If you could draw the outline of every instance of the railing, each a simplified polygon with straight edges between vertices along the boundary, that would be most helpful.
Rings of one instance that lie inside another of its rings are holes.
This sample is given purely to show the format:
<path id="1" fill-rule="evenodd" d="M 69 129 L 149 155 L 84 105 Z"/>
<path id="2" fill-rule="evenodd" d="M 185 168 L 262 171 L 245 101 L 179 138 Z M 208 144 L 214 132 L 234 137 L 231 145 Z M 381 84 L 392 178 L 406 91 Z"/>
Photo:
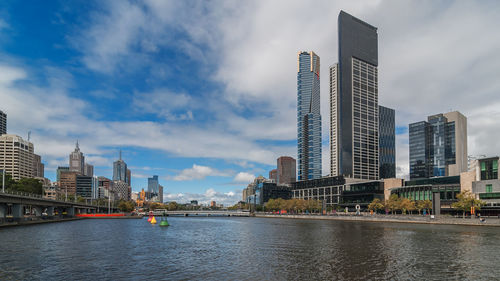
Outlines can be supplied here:
<path id="1" fill-rule="evenodd" d="M 43 196 L 39 194 L 36 194 L 19 191 L 8 190 L 2 191 L 4 190 L 0 190 L 0 193 L 2 193 L 6 194 L 22 196 L 34 198 L 43 198 Z"/>
<path id="2" fill-rule="evenodd" d="M 45 198 L 40 194 L 35 194 L 26 192 L 11 190 L 4 190 L 0 189 L 0 194 L 6 194 L 20 196 L 39 199 L 51 200 L 59 202 L 73 203 L 94 206 L 103 207 L 103 208 L 108 206 L 108 204 L 101 204 L 99 205 L 97 201 L 85 202 L 76 202 L 73 200 L 64 199 L 62 200 L 55 199 Z M 117 208 L 115 207 L 117 206 L 112 206 L 113 209 Z M 111 205 L 116 205 L 116 203 L 115 203 Z"/>

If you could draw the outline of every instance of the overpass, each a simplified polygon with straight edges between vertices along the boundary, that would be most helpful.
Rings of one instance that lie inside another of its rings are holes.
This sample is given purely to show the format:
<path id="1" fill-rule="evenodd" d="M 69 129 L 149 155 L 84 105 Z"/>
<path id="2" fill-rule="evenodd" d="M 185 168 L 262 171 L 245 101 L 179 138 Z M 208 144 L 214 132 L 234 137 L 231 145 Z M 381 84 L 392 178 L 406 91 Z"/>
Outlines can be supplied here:
<path id="1" fill-rule="evenodd" d="M 172 211 L 160 210 L 156 210 L 152 212 L 156 216 L 160 216 L 164 215 L 169 216 L 202 216 L 206 217 L 211 216 L 220 216 L 229 217 L 233 216 L 244 217 L 248 217 L 250 216 L 250 212 L 240 211 L 234 211 L 212 210 L 184 210 Z M 149 213 L 144 213 L 145 216 L 149 215 Z"/>
<path id="2" fill-rule="evenodd" d="M 3 192 L 0 189 L 0 224 L 7 222 L 19 222 L 25 220 L 30 220 L 43 218 L 66 217 L 72 217 L 77 214 L 94 213 L 101 209 L 102 210 L 108 210 L 107 206 L 98 206 L 95 204 L 89 204 L 67 201 L 53 200 L 45 198 L 38 194 L 33 194 L 21 192 Z M 115 211 L 117 207 L 113 207 L 112 210 Z"/>

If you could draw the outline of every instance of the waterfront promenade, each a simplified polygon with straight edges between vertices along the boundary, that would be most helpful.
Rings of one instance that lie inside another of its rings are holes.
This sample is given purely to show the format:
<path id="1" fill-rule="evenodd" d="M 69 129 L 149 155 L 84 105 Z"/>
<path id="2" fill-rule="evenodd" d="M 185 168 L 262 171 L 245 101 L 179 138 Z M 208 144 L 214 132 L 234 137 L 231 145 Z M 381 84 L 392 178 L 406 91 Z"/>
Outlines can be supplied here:
<path id="1" fill-rule="evenodd" d="M 321 220 L 357 221 L 372 222 L 421 224 L 433 224 L 456 225 L 492 226 L 500 227 L 500 219 L 496 217 L 483 217 L 485 221 L 480 221 L 480 219 L 475 217 L 471 218 L 467 218 L 455 217 L 443 215 L 432 218 L 428 214 L 427 216 L 417 215 L 372 215 L 364 213 L 360 215 L 340 214 L 330 215 L 308 214 L 298 214 L 294 215 L 288 214 L 283 215 L 264 213 L 258 213 L 254 216 L 264 218 L 273 218 L 296 219 Z"/>

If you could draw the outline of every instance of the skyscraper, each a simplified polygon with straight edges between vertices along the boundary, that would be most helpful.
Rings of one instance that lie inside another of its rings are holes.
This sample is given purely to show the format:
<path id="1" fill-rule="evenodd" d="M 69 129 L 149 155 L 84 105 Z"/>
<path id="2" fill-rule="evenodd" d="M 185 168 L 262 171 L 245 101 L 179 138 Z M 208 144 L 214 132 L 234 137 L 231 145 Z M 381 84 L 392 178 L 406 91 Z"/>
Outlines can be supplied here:
<path id="1" fill-rule="evenodd" d="M 467 171 L 467 117 L 456 111 L 443 114 L 439 114 L 428 116 L 428 120 L 409 124 L 409 140 L 410 178 L 424 178 L 444 176 L 455 176 Z"/>
<path id="2" fill-rule="evenodd" d="M 80 173 L 78 174 L 83 175 L 85 174 L 84 167 L 84 163 L 85 163 L 83 154 L 80 150 L 78 140 L 76 143 L 75 151 L 70 154 L 69 161 L 69 169 L 70 171 Z"/>
<path id="3" fill-rule="evenodd" d="M 120 149 L 119 159 L 113 163 L 113 181 L 120 181 L 127 182 L 127 164 L 122 160 L 122 156 L 121 151 Z"/>
<path id="4" fill-rule="evenodd" d="M 275 181 L 273 182 L 277 182 L 277 169 L 271 169 L 273 170 L 269 171 L 269 179 Z"/>
<path id="5" fill-rule="evenodd" d="M 4 134 L 7 134 L 7 116 L 4 112 L 0 110 L 0 136 Z"/>
<path id="6" fill-rule="evenodd" d="M 159 192 L 159 185 L 158 176 L 156 175 L 152 176 L 154 177 L 148 178 L 148 191 L 151 195 L 151 193 L 155 193 L 157 196 Z"/>
<path id="7" fill-rule="evenodd" d="M 131 186 L 131 170 L 129 169 L 127 169 L 126 177 L 128 185 Z"/>
<path id="8" fill-rule="evenodd" d="M 321 129 L 320 100 L 320 58 L 313 52 L 298 52 L 298 59 L 297 88 L 297 128 L 298 150 L 298 180 L 304 180 L 320 178 L 322 176 Z"/>
<path id="9" fill-rule="evenodd" d="M 379 106 L 379 164 L 380 166 L 379 177 L 384 179 L 388 178 L 392 178 L 396 177 L 396 171 L 395 158 L 396 154 L 395 141 L 395 110 L 383 106 Z"/>
<path id="10" fill-rule="evenodd" d="M 277 177 L 276 181 L 278 185 L 287 184 L 291 184 L 291 183 L 296 181 L 296 161 L 294 158 L 287 156 L 282 156 L 277 159 Z"/>
<path id="11" fill-rule="evenodd" d="M 11 175 L 13 179 L 18 180 L 22 178 L 31 178 L 33 175 L 33 167 L 34 147 L 32 143 L 24 140 L 20 137 L 16 135 L 5 134 L 0 137 L 0 169 L 5 169 L 6 174 Z"/>
<path id="12" fill-rule="evenodd" d="M 41 156 L 37 155 L 38 154 L 33 154 L 33 177 L 36 178 L 36 177 L 40 178 L 44 178 L 44 165 L 41 161 Z"/>
<path id="13" fill-rule="evenodd" d="M 342 175 L 354 178 L 375 180 L 379 178 L 379 139 L 378 74 L 378 41 L 377 28 L 370 25 L 346 13 L 341 11 L 338 18 L 338 36 L 339 48 L 338 63 L 330 67 L 330 103 L 331 125 L 330 131 L 331 165 L 330 172 L 332 176 Z"/>
<path id="14" fill-rule="evenodd" d="M 426 121 L 415 122 L 409 125 L 410 163 L 410 179 L 421 178 L 452 176 L 458 176 L 462 172 L 467 172 L 467 118 L 458 111 L 443 113 L 428 116 Z"/>
<path id="15" fill-rule="evenodd" d="M 94 166 L 90 164 L 85 163 L 84 166 L 84 175 L 89 177 L 93 177 L 94 175 Z"/>

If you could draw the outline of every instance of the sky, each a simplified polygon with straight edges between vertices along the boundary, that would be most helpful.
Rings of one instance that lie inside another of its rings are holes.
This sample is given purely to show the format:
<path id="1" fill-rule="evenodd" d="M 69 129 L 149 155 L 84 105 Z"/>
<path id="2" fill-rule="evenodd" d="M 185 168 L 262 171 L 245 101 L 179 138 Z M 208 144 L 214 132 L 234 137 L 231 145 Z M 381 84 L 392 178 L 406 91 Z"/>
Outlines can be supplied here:
<path id="1" fill-rule="evenodd" d="M 328 67 L 338 61 L 337 18 L 341 9 L 378 28 L 379 56 L 379 103 L 396 110 L 397 175 L 402 178 L 408 174 L 408 124 L 426 119 L 428 115 L 458 110 L 468 118 L 468 154 L 494 156 L 500 152 L 500 69 L 500 3 L 496 1 L 166 1 L 8 1 L 0 2 L 0 109 L 8 114 L 8 132 L 27 138 L 29 130 L 37 153 L 45 164 L 45 176 L 54 181 L 57 166 L 68 166 L 68 158 L 78 140 L 87 163 L 95 165 L 95 175 L 112 177 L 112 162 L 118 159 L 119 149 L 132 172 L 132 189 L 138 191 L 147 187 L 147 178 L 157 174 L 165 190 L 165 201 L 186 202 L 193 199 L 205 203 L 212 200 L 229 205 L 241 200 L 241 190 L 257 175 L 267 176 L 279 156 L 287 155 L 296 158 L 296 68 L 298 51 L 314 51 L 321 58 L 321 102 L 323 145 L 323 175 L 329 172 L 329 92 Z"/>

